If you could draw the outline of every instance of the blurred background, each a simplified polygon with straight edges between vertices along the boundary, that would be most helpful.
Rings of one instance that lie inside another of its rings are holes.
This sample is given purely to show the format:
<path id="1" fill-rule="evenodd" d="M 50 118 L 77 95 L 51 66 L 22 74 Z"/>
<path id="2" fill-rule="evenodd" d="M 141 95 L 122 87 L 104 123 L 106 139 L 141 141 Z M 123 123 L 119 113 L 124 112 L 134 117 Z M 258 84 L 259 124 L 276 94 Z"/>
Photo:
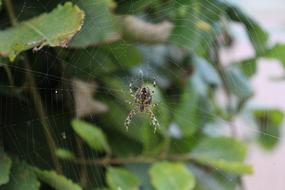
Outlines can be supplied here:
<path id="1" fill-rule="evenodd" d="M 246 187 L 253 190 L 257 189 L 264 190 L 270 189 L 279 190 L 283 190 L 285 187 L 285 182 L 284 178 L 285 174 L 285 143 L 284 136 L 285 132 L 284 127 L 284 122 L 283 122 L 280 142 L 275 150 L 271 152 L 265 151 L 255 144 L 250 144 L 250 152 L 248 156 L 248 161 L 254 165 L 255 171 L 253 175 L 244 178 Z M 250 102 L 251 105 L 277 107 L 285 112 L 285 103 L 284 99 L 285 95 L 285 83 L 283 80 L 279 80 L 276 78 L 284 78 L 284 70 L 280 61 L 264 59 L 260 59 L 258 64 L 257 75 L 252 78 L 251 82 L 255 90 L 255 94 L 253 98 Z M 270 34 L 270 43 L 274 44 L 277 43 L 284 43 L 285 39 L 285 6 L 284 1 L 280 0 L 267 1 L 265 0 L 241 0 L 239 1 L 232 1 L 235 3 L 260 23 Z M 248 42 L 244 34 L 239 27 L 235 33 L 239 39 L 233 48 L 223 52 L 224 56 L 225 62 L 236 59 L 249 57 L 254 53 L 253 49 Z M 252 133 L 253 131 L 243 126 L 241 134 Z"/>

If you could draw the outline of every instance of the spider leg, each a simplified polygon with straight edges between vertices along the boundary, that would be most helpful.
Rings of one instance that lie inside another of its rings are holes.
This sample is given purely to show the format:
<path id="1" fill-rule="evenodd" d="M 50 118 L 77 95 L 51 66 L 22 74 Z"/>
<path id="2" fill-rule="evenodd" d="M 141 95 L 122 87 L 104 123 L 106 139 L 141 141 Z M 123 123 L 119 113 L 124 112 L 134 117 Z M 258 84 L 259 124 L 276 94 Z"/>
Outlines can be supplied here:
<path id="1" fill-rule="evenodd" d="M 135 94 L 133 90 L 133 85 L 132 81 L 129 85 L 129 91 L 132 97 L 135 98 Z"/>
<path id="2" fill-rule="evenodd" d="M 153 87 L 156 88 L 156 80 L 154 80 L 153 83 Z"/>
<path id="3" fill-rule="evenodd" d="M 124 124 L 126 128 L 127 131 L 128 129 L 128 128 L 131 122 L 133 117 L 136 115 L 137 111 L 138 110 L 134 109 L 130 111 L 126 119 Z"/>
<path id="4" fill-rule="evenodd" d="M 133 105 L 133 102 L 131 101 L 124 100 L 126 101 L 124 102 L 130 105 Z"/>
<path id="5" fill-rule="evenodd" d="M 158 106 L 158 104 L 156 103 L 154 103 L 151 105 L 152 109 Z"/>
<path id="6" fill-rule="evenodd" d="M 156 86 L 156 81 L 154 79 L 153 83 L 153 87 L 155 90 Z M 151 91 L 152 95 L 154 94 L 154 90 Z"/>
<path id="7" fill-rule="evenodd" d="M 151 109 L 149 108 L 150 109 L 146 109 L 146 113 L 149 114 L 150 120 L 151 118 L 151 123 L 154 127 L 154 134 L 156 131 L 157 127 L 161 126 L 160 125 L 157 119 L 156 119 L 155 115 Z"/>

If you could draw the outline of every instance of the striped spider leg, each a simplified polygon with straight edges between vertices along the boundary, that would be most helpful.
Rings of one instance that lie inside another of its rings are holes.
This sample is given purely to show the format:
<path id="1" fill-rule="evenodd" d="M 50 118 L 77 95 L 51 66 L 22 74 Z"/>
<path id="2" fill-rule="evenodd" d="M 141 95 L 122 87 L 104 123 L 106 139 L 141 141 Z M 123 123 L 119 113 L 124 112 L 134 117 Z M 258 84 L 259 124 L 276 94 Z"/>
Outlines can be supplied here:
<path id="1" fill-rule="evenodd" d="M 126 119 L 124 124 L 126 129 L 127 131 L 128 129 L 128 128 L 134 116 L 136 115 L 137 111 L 138 110 L 134 109 L 130 111 Z"/>
<path id="2" fill-rule="evenodd" d="M 160 125 L 157 119 L 156 118 L 156 117 L 152 110 L 156 105 L 157 107 L 157 104 L 153 104 L 151 107 L 151 108 L 146 109 L 146 112 L 149 116 L 151 120 L 151 123 L 154 128 L 154 133 L 156 132 L 157 128 L 159 128 Z"/>

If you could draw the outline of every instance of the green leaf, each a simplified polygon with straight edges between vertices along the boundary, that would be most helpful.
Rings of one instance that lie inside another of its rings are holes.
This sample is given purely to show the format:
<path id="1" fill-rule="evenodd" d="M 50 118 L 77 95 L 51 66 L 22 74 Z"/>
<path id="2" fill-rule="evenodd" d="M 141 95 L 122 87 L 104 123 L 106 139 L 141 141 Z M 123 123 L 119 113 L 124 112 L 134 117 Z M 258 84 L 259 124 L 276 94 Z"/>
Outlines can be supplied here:
<path id="1" fill-rule="evenodd" d="M 12 166 L 9 183 L 5 184 L 1 189 L 10 190 L 39 190 L 40 186 L 40 182 L 37 179 L 37 178 L 32 169 L 29 165 L 24 162 L 14 161 Z"/>
<path id="2" fill-rule="evenodd" d="M 75 158 L 75 157 L 74 153 L 66 149 L 58 148 L 55 153 L 57 157 L 61 158 L 62 159 L 71 160 Z"/>
<path id="3" fill-rule="evenodd" d="M 101 129 L 91 124 L 84 121 L 75 119 L 75 120 L 72 121 L 72 126 L 75 132 L 92 148 L 96 150 L 102 151 L 104 150 L 108 152 L 110 152 L 110 148 L 109 146 L 106 138 L 105 135 Z"/>
<path id="4" fill-rule="evenodd" d="M 271 48 L 272 49 L 267 50 L 267 51 L 264 56 L 268 58 L 276 59 L 280 61 L 283 65 L 284 67 L 285 65 L 285 55 L 284 57 L 285 49 L 285 44 L 276 44 L 276 45 Z"/>
<path id="5" fill-rule="evenodd" d="M 101 1 L 95 0 L 77 0 L 76 3 L 81 9 L 85 11 L 86 15 L 85 21 L 81 31 L 73 38 L 70 44 L 71 47 L 78 47 L 82 48 L 93 45 L 97 45 L 99 43 L 106 42 L 114 40 L 118 40 L 119 36 L 117 28 L 115 24 L 115 18 L 112 14 L 109 7 L 113 4 L 113 1 L 99 0 Z"/>
<path id="6" fill-rule="evenodd" d="M 82 190 L 82 188 L 78 185 L 73 182 L 69 179 L 68 179 L 64 176 L 60 175 L 53 171 L 39 170 L 41 169 L 35 168 L 33 169 L 38 178 L 43 182 L 54 188 L 56 190 Z"/>
<path id="7" fill-rule="evenodd" d="M 9 179 L 9 176 L 12 163 L 11 159 L 1 150 L 1 149 L 0 147 L 0 186 L 4 184 L 8 183 Z"/>
<path id="8" fill-rule="evenodd" d="M 214 169 L 218 169 L 239 174 L 249 174 L 253 172 L 251 166 L 243 163 L 246 155 L 247 149 L 246 145 L 239 141 L 232 138 L 222 137 L 213 138 L 209 137 L 201 140 L 194 148 L 191 155 L 197 162 L 213 167 Z"/>
<path id="9" fill-rule="evenodd" d="M 237 64 L 239 68 L 245 76 L 249 78 L 253 76 L 256 72 L 257 68 L 257 60 L 258 62 L 257 58 L 252 58 L 244 60 Z"/>
<path id="10" fill-rule="evenodd" d="M 278 110 L 274 109 L 260 109 L 258 110 L 254 110 L 253 113 L 255 119 L 258 125 L 259 130 L 258 137 L 258 142 L 266 149 L 270 150 L 272 149 L 277 145 L 280 138 L 281 126 L 283 119 L 284 116 L 282 112 Z"/>
<path id="11" fill-rule="evenodd" d="M 232 93 L 242 100 L 245 100 L 249 98 L 253 95 L 253 90 L 248 80 L 244 74 L 236 67 L 230 67 L 225 70 L 225 76 L 226 84 Z"/>
<path id="12" fill-rule="evenodd" d="M 137 177 L 127 170 L 126 169 L 109 167 L 107 171 L 106 178 L 107 182 L 109 186 L 112 190 L 116 190 L 120 189 L 125 190 L 139 190 L 139 181 Z"/>
<path id="13" fill-rule="evenodd" d="M 236 175 L 230 175 L 230 174 L 218 171 L 209 171 L 206 169 L 201 168 L 193 165 L 190 165 L 189 167 L 194 175 L 195 175 L 197 183 L 196 184 L 195 190 L 235 190 L 238 182 L 238 179 Z"/>
<path id="14" fill-rule="evenodd" d="M 190 170 L 188 170 L 186 166 L 181 163 L 160 162 L 154 164 L 153 165 L 149 171 L 151 179 L 152 185 L 158 190 L 190 190 L 194 188 L 195 184 L 195 179 Z"/>
<path id="15" fill-rule="evenodd" d="M 246 28 L 250 39 L 256 51 L 257 56 L 258 55 L 261 55 L 266 51 L 267 47 L 268 36 L 267 32 L 265 32 L 259 24 L 244 13 L 238 8 L 236 7 L 234 7 L 228 4 L 226 4 L 227 6 L 227 13 L 231 20 L 232 19 L 234 21 L 240 22 L 244 24 Z"/>
<path id="16" fill-rule="evenodd" d="M 136 176 L 139 178 L 140 182 L 140 189 L 149 190 L 153 190 L 150 179 L 149 174 L 148 172 L 151 165 L 152 164 L 146 164 L 143 163 L 139 164 L 125 164 L 124 166 L 129 170 Z"/>
<path id="17" fill-rule="evenodd" d="M 41 47 L 45 45 L 53 46 L 58 46 L 65 47 L 69 41 L 81 28 L 83 22 L 84 16 L 84 12 L 80 10 L 77 6 L 75 6 L 70 3 L 65 3 L 64 5 L 60 5 L 50 13 L 46 13 L 34 18 L 27 21 L 23 22 L 16 26 L 5 30 L 0 31 L 0 56 L 8 56 L 10 60 L 14 60 L 16 56 L 21 52 L 35 47 Z"/>

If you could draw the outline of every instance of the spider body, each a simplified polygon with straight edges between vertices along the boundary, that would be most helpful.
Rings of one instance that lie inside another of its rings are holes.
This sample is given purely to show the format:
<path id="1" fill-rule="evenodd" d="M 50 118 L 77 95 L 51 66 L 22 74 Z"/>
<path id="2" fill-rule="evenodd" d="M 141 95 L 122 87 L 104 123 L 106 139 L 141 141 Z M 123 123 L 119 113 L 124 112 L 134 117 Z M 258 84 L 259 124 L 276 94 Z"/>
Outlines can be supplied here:
<path id="1" fill-rule="evenodd" d="M 137 90 L 136 90 L 134 94 L 132 87 L 132 83 L 131 82 L 129 86 L 130 88 L 130 93 L 134 100 L 135 101 L 129 103 L 134 106 L 132 110 L 129 113 L 125 121 L 125 126 L 127 130 L 130 124 L 133 117 L 139 112 L 144 112 L 148 114 L 151 120 L 152 125 L 155 127 L 155 131 L 159 124 L 152 110 L 153 108 L 156 104 L 154 104 L 152 103 L 152 99 L 154 92 L 150 88 L 146 86 L 142 86 Z M 155 89 L 156 84 L 155 81 L 153 84 L 153 85 Z"/>
<path id="2" fill-rule="evenodd" d="M 135 96 L 136 98 L 135 97 L 135 101 L 139 106 L 139 108 L 140 112 L 144 112 L 145 111 L 145 107 L 147 107 L 151 105 L 152 101 L 152 95 L 150 89 L 147 87 L 143 87 L 139 89 L 138 89 Z"/>

